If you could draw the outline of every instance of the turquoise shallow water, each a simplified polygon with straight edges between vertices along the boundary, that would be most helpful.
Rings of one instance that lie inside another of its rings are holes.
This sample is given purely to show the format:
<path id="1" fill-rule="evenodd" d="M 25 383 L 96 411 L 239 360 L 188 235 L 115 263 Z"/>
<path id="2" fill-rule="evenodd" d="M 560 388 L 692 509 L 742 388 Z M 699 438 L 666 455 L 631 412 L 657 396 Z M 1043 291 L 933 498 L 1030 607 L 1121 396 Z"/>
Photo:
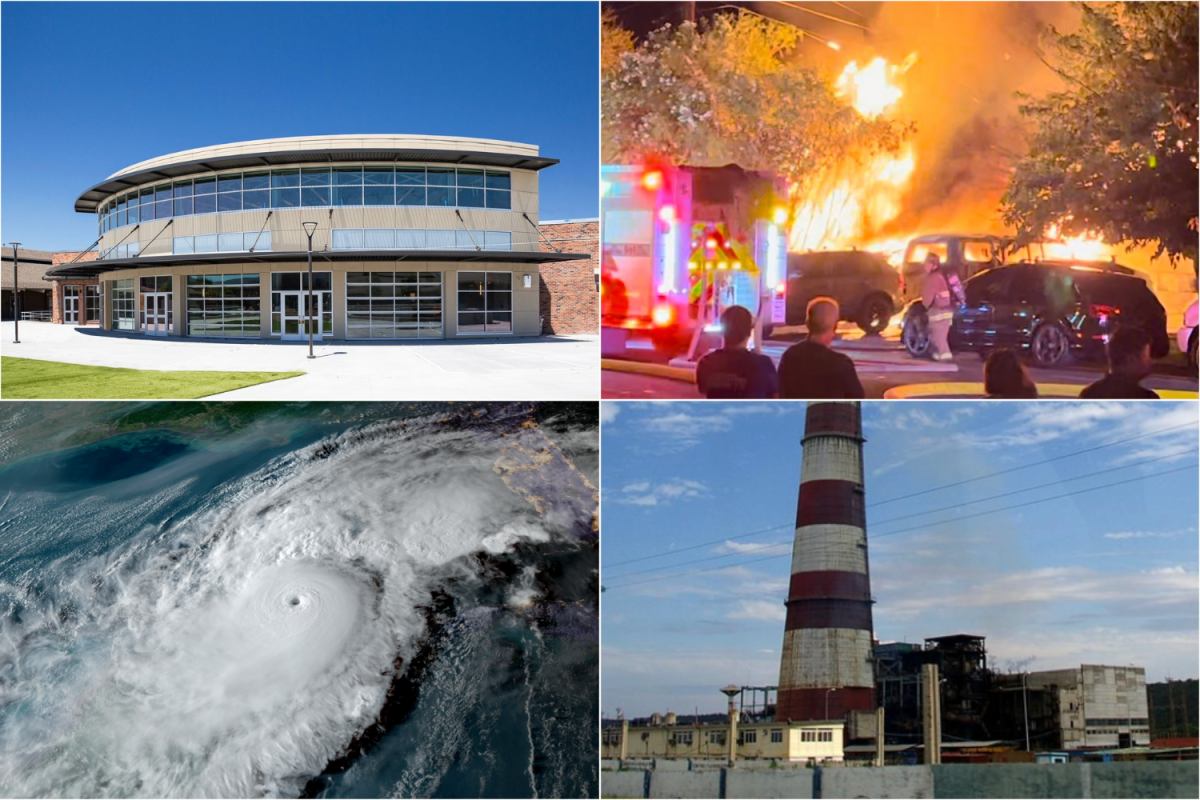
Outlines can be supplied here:
<path id="1" fill-rule="evenodd" d="M 68 413 L 13 407 L 0 422 L 0 453 L 11 455 L 0 469 L 0 753 L 1 795 L 14 796 L 594 796 L 597 790 L 598 658 L 596 606 L 597 547 L 586 520 L 546 520 L 493 472 L 502 432 L 531 417 L 595 485 L 598 450 L 595 406 L 379 407 L 272 406 L 231 420 L 227 408 L 168 409 L 142 405 L 134 425 L 111 410 L 80 404 Z"/>

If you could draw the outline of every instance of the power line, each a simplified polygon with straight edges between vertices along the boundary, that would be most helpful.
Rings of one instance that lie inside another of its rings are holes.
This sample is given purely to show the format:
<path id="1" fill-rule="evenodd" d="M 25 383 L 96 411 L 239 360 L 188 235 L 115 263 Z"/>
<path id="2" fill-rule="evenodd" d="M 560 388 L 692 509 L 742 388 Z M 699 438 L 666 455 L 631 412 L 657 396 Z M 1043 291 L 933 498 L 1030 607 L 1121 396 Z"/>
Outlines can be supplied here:
<path id="1" fill-rule="evenodd" d="M 943 525 L 1039 504 L 1112 487 L 1198 468 L 1200 464 L 1190 464 L 1185 466 L 1148 475 L 1139 476 L 1057 495 L 945 520 L 933 522 L 876 535 L 873 539 L 882 538 L 928 527 Z M 782 557 L 788 554 L 777 554 L 734 564 L 660 576 L 611 586 L 606 584 L 604 589 L 621 588 L 642 584 L 738 567 Z"/>
<path id="2" fill-rule="evenodd" d="M 800 5 L 782 0 L 778 0 L 779 4 L 788 7 L 803 11 L 826 19 L 838 22 L 867 31 L 871 30 L 867 26 L 810 9 Z"/>
<path id="3" fill-rule="evenodd" d="M 1044 485 L 1028 487 L 935 509 L 897 517 L 875 523 L 871 527 L 883 525 L 903 520 L 960 508 L 1046 488 Z M 1061 479 L 1059 483 L 1071 482 L 1174 458 L 1183 455 L 1200 452 L 1197 448 L 1184 451 L 1177 451 L 1160 456 L 1116 467 L 1108 468 L 1087 474 Z M 720 554 L 669 565 L 670 569 L 704 562 L 734 557 L 749 553 L 791 544 L 791 540 L 752 546 L 737 552 Z M 653 572 L 663 569 L 662 566 L 620 573 L 613 577 L 618 580 L 635 575 Z M 890 533 L 869 535 L 868 540 L 890 535 Z"/>
<path id="4" fill-rule="evenodd" d="M 1096 451 L 1100 449 L 1166 433 L 1183 428 L 1193 427 L 1193 423 L 1184 423 L 1122 439 L 1104 443 L 1077 451 L 1010 468 L 904 495 L 867 504 L 865 508 L 872 508 L 915 497 L 1018 471 L 1022 471 L 1056 461 Z M 794 529 L 794 525 L 783 524 L 760 529 L 746 533 L 722 537 L 696 544 L 613 563 L 602 565 L 603 570 L 705 547 L 714 544 L 746 538 L 756 535 L 787 529 Z"/>

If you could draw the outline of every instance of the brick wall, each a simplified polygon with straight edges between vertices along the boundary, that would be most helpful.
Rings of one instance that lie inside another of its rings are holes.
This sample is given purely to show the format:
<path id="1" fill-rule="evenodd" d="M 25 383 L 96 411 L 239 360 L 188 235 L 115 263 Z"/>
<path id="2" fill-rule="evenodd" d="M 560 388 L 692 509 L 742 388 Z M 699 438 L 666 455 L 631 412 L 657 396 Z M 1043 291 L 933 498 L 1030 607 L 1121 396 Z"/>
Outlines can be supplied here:
<path id="1" fill-rule="evenodd" d="M 52 322 L 56 324 L 63 324 L 63 286 L 67 284 L 80 286 L 93 285 L 98 285 L 99 281 L 95 279 L 87 279 L 72 278 L 52 281 L 53 288 L 51 308 L 52 312 Z M 61 252 L 52 254 L 52 265 L 57 266 L 71 261 L 80 254 L 76 252 Z M 84 325 L 85 309 L 85 290 L 80 287 L 78 304 L 79 314 L 79 324 Z M 92 261 L 98 257 L 98 251 L 85 251 L 78 261 Z M 85 324 L 98 325 L 101 323 L 97 320 Z M 101 304 L 105 299 L 101 297 Z"/>
<path id="2" fill-rule="evenodd" d="M 586 260 L 541 264 L 540 269 L 540 310 L 543 320 L 543 334 L 596 334 L 599 329 L 599 308 L 596 275 L 599 247 L 599 221 L 592 219 L 542 223 L 539 228 L 544 236 L 565 252 L 589 254 Z M 543 239 L 540 250 L 553 251 Z"/>

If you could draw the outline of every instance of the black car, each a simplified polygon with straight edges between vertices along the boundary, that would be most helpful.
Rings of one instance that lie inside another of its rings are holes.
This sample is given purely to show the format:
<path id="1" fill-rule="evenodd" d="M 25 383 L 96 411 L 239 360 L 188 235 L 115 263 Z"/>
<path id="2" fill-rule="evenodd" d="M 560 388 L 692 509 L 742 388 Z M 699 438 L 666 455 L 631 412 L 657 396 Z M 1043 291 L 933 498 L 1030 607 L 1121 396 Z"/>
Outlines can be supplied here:
<path id="1" fill-rule="evenodd" d="M 897 272 L 880 253 L 851 250 L 789 253 L 785 321 L 788 326 L 804 324 L 808 303 L 815 297 L 826 296 L 835 299 L 840 306 L 841 318 L 852 321 L 867 333 L 878 333 L 886 328 L 897 307 L 900 280 Z"/>
<path id="2" fill-rule="evenodd" d="M 956 310 L 949 340 L 952 350 L 974 351 L 984 358 L 995 348 L 1006 347 L 1028 352 L 1037 366 L 1061 366 L 1077 355 L 1086 358 L 1104 358 L 1106 338 L 1119 323 L 1142 328 L 1151 337 L 1151 355 L 1158 359 L 1170 351 L 1165 311 L 1147 284 L 1129 269 L 1114 265 L 1059 262 L 1023 262 L 1000 266 L 979 273 L 965 283 L 966 304 Z M 928 346 L 927 340 L 906 328 L 904 341 L 912 355 L 923 355 Z"/>

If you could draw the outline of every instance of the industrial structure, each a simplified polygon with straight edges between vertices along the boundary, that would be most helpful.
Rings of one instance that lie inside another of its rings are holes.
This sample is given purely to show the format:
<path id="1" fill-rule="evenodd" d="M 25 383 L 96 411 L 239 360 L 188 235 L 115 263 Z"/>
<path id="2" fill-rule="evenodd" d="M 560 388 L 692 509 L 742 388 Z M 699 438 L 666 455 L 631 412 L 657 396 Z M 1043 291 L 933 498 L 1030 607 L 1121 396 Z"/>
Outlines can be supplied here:
<path id="1" fill-rule="evenodd" d="M 775 721 L 844 719 L 851 711 L 873 712 L 875 708 L 875 682 L 872 657 L 873 631 L 864 503 L 861 408 L 857 402 L 811 402 L 807 405 L 801 476 Z"/>
<path id="2" fill-rule="evenodd" d="M 843 760 L 843 727 L 840 722 L 780 723 L 764 720 L 737 721 L 734 741 L 730 739 L 731 723 L 717 719 L 708 722 L 696 717 L 679 718 L 673 712 L 633 721 L 620 719 L 603 727 L 601 741 L 601 758 L 625 761 L 632 759 L 681 759 L 735 761 L 739 759 L 759 759 L 808 764 L 837 763 Z"/>

